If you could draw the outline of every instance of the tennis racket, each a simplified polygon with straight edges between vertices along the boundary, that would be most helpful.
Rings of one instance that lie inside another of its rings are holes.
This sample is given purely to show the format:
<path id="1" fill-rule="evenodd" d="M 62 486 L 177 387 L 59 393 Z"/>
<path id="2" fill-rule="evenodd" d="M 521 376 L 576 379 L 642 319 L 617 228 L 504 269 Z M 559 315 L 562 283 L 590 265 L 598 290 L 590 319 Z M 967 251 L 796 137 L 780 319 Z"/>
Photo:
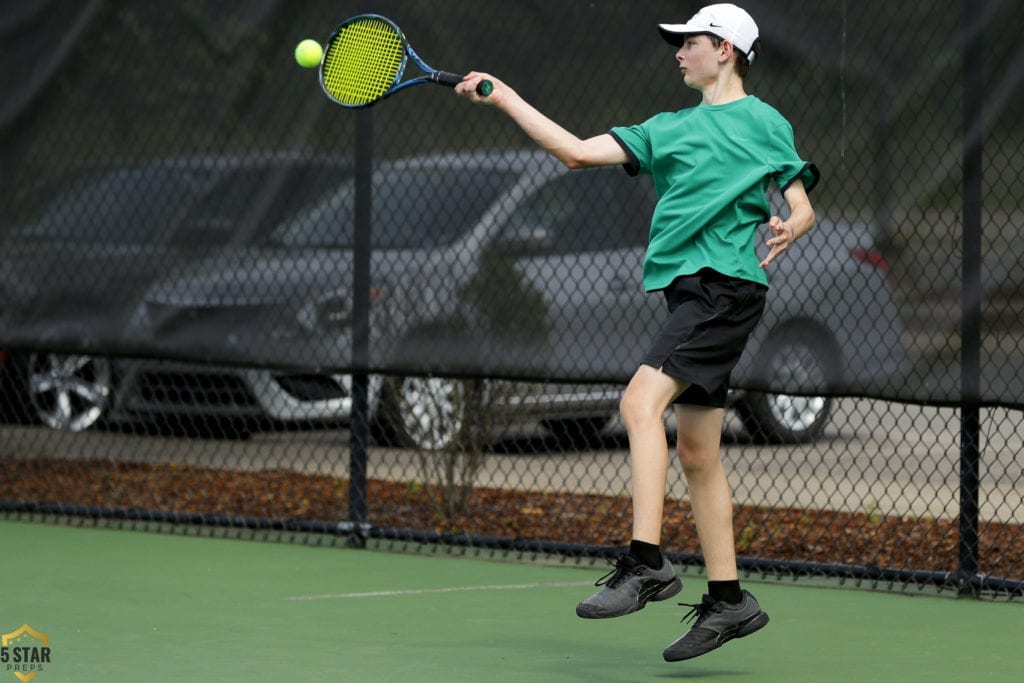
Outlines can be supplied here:
<path id="1" fill-rule="evenodd" d="M 454 88 L 464 76 L 434 69 L 426 64 L 414 51 L 403 33 L 395 23 L 381 15 L 367 14 L 353 17 L 342 23 L 331 36 L 326 46 L 320 67 L 320 84 L 327 96 L 337 104 L 350 108 L 367 107 L 405 88 L 422 83 L 433 83 Z M 409 59 L 422 71 L 423 75 L 402 81 Z M 493 84 L 485 79 L 475 88 L 479 95 L 486 97 L 493 91 Z"/>

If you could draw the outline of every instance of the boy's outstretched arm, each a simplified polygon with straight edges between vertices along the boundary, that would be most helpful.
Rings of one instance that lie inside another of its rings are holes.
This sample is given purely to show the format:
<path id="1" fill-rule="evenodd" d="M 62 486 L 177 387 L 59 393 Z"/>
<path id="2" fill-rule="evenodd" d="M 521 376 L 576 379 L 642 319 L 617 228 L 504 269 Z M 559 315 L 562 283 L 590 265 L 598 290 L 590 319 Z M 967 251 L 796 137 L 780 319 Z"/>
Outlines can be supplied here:
<path id="1" fill-rule="evenodd" d="M 476 103 L 491 105 L 505 112 L 541 147 L 571 169 L 621 164 L 628 162 L 626 153 L 610 134 L 604 134 L 583 140 L 564 129 L 521 98 L 512 88 L 490 75 L 471 71 L 456 88 L 457 93 Z M 477 84 L 484 79 L 490 80 L 495 87 L 488 97 L 480 97 L 475 91 Z"/>

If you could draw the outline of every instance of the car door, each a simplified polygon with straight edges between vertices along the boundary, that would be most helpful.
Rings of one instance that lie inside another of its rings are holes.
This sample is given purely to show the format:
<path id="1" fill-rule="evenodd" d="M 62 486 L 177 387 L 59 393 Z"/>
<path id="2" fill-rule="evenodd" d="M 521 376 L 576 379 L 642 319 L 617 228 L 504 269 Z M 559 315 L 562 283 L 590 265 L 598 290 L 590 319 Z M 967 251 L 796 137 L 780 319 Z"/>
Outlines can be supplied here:
<path id="1" fill-rule="evenodd" d="M 661 299 L 644 294 L 641 277 L 650 219 L 656 199 L 650 178 L 629 178 L 620 169 L 606 168 L 562 174 L 549 180 L 517 206 L 503 226 L 499 249 L 514 261 L 514 268 L 543 302 L 543 311 L 530 308 L 528 316 L 543 315 L 547 322 L 547 368 L 550 373 L 563 376 L 612 379 L 627 378 L 634 370 L 660 318 Z"/>

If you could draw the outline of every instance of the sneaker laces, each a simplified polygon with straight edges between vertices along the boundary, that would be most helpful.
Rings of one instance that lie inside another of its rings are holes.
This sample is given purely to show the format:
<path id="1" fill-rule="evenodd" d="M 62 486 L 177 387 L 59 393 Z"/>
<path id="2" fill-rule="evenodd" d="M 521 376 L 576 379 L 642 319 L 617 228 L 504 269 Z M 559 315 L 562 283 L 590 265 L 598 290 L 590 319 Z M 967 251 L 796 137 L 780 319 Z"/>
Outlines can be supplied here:
<path id="1" fill-rule="evenodd" d="M 613 560 L 608 561 L 612 568 L 609 572 L 598 579 L 594 585 L 599 586 L 605 585 L 609 588 L 614 588 L 624 579 L 626 575 L 632 573 L 638 575 L 642 573 L 642 566 L 638 561 L 628 562 L 631 558 L 628 553 L 624 553 Z"/>
<path id="2" fill-rule="evenodd" d="M 706 594 L 702 596 L 702 601 L 696 604 L 684 603 L 678 603 L 678 606 L 692 608 L 682 617 L 681 622 L 694 621 L 694 626 L 698 625 L 714 612 L 720 612 L 723 604 L 715 600 Z"/>

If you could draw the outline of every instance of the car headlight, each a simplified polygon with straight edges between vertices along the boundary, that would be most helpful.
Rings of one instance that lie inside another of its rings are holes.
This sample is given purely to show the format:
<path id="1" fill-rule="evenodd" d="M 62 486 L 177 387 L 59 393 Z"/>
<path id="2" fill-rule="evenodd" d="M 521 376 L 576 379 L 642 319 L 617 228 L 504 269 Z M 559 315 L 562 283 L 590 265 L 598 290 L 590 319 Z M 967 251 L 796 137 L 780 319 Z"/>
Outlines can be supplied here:
<path id="1" fill-rule="evenodd" d="M 296 320 L 301 328 L 310 332 L 325 332 L 330 333 L 346 331 L 351 326 L 351 301 L 349 295 L 329 294 L 305 305 L 297 311 Z"/>

